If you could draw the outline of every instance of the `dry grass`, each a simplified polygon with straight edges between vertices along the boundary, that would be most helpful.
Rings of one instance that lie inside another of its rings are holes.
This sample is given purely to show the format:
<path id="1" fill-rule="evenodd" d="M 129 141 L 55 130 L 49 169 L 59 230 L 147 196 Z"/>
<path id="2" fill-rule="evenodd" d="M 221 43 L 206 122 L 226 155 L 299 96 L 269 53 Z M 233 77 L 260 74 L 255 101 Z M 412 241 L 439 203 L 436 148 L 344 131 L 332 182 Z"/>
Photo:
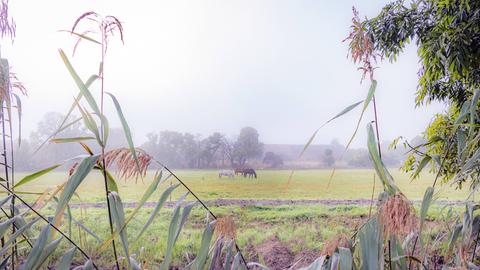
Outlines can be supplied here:
<path id="1" fill-rule="evenodd" d="M 129 148 L 119 148 L 117 149 L 111 150 L 105 153 L 105 163 L 107 168 L 115 165 L 118 174 L 124 179 L 135 178 L 136 180 L 140 177 L 145 177 L 149 166 L 153 158 L 143 150 L 139 148 L 135 148 L 138 164 Z"/>
<path id="2" fill-rule="evenodd" d="M 379 216 L 382 223 L 385 227 L 385 231 L 387 235 L 407 235 L 416 228 L 418 223 L 418 219 L 415 213 L 415 209 L 411 203 L 404 195 L 400 194 L 396 194 L 389 197 L 385 202 L 379 209 Z"/>
<path id="3" fill-rule="evenodd" d="M 228 215 L 228 216 L 221 217 L 217 219 L 215 226 L 215 232 L 218 238 L 228 239 L 232 239 L 232 240 L 236 239 L 236 226 L 234 220 L 232 216 Z"/>
<path id="4" fill-rule="evenodd" d="M 321 255 L 325 255 L 332 256 L 336 249 L 339 247 L 349 248 L 350 246 L 350 241 L 349 243 L 350 238 L 349 236 L 343 233 L 341 233 L 333 236 L 325 242 L 321 252 Z"/>

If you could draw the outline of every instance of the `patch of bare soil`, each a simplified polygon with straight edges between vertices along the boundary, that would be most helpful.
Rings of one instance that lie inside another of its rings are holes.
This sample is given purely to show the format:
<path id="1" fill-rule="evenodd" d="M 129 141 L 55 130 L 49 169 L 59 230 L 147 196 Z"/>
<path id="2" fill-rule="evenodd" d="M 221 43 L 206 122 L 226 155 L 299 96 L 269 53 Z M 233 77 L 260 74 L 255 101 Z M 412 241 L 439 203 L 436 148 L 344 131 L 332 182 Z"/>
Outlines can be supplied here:
<path id="1" fill-rule="evenodd" d="M 287 244 L 280 241 L 277 236 L 272 236 L 262 243 L 257 249 L 258 254 L 262 257 L 265 263 L 270 269 L 275 270 L 281 270 L 290 268 L 294 261 L 294 257 L 295 257 L 289 248 Z"/>

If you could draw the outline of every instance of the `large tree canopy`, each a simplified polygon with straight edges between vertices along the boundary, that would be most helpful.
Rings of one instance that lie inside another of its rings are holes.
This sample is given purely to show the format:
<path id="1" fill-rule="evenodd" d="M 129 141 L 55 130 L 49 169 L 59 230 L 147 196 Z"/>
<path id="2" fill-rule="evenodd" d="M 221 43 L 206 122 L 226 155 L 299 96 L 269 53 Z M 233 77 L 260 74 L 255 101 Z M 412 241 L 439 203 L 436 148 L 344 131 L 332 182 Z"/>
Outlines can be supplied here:
<path id="1" fill-rule="evenodd" d="M 419 106 L 435 100 L 445 102 L 449 107 L 448 111 L 435 117 L 424 133 L 425 143 L 417 146 L 408 144 L 412 153 L 403 167 L 408 171 L 413 171 L 415 176 L 430 162 L 434 171 L 440 169 L 440 175 L 447 181 L 453 178 L 460 186 L 467 180 L 471 180 L 472 188 L 477 187 L 479 174 L 480 143 L 478 107 L 480 92 L 480 0 L 418 0 L 416 1 L 396 1 L 385 6 L 376 17 L 361 22 L 361 30 L 366 32 L 376 54 L 393 62 L 409 42 L 413 41 L 417 43 L 421 67 L 419 71 L 419 76 L 416 102 Z"/>

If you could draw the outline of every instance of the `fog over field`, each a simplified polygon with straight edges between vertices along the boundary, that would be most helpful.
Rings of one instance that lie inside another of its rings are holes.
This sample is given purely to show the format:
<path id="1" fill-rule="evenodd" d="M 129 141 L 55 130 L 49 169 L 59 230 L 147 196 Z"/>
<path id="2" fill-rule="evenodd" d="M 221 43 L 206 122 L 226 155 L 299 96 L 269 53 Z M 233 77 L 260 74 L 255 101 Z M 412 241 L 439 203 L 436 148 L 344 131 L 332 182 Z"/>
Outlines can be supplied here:
<path id="1" fill-rule="evenodd" d="M 114 14 L 124 23 L 125 45 L 112 41 L 105 64 L 107 71 L 106 89 L 115 93 L 122 104 L 133 131 L 136 143 L 143 143 L 148 133 L 168 130 L 200 134 L 205 137 L 214 132 L 220 132 L 231 137 L 237 136 L 241 127 L 252 126 L 258 130 L 265 144 L 304 144 L 312 132 L 325 121 L 348 105 L 363 99 L 368 89 L 368 83 L 360 84 L 361 75 L 347 57 L 347 44 L 341 42 L 348 34 L 353 4 L 365 15 L 375 14 L 387 1 L 240 1 L 136 1 L 135 5 L 127 1 L 33 1 L 12 1 L 11 12 L 17 23 L 17 37 L 14 44 L 6 43 L 2 49 L 12 59 L 13 67 L 30 92 L 24 103 L 24 135 L 28 137 L 48 111 L 65 112 L 77 90 L 59 58 L 57 48 L 63 48 L 71 55 L 74 42 L 63 30 L 69 29 L 78 15 L 93 8 L 99 13 Z M 419 134 L 435 112 L 443 111 L 443 104 L 433 104 L 421 110 L 415 110 L 414 102 L 419 66 L 415 46 L 409 46 L 394 65 L 384 61 L 376 72 L 379 90 L 377 95 L 380 123 L 386 125 L 381 131 L 383 140 L 389 141 L 400 135 L 412 138 Z M 344 145 L 352 132 L 358 113 L 352 113 L 320 131 L 316 144 L 327 144 L 336 138 Z M 83 44 L 71 60 L 83 78 L 98 71 L 98 63 L 87 56 L 96 55 L 95 47 L 90 44 Z M 354 146 L 366 146 L 364 129 L 353 142 Z M 118 122 L 112 118 L 112 126 L 119 126 Z M 98 84 L 93 87 L 98 95 Z M 113 108 L 108 102 L 107 111 Z"/>

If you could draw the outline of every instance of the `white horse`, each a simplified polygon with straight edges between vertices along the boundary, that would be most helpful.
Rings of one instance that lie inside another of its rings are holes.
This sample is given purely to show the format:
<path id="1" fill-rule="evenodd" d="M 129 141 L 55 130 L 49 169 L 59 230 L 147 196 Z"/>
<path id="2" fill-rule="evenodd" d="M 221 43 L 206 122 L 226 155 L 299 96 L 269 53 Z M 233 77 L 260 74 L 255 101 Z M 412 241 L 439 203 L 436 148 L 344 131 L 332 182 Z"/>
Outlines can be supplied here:
<path id="1" fill-rule="evenodd" d="M 234 171 L 232 170 L 222 170 L 220 171 L 219 172 L 219 178 L 222 178 L 224 176 L 228 177 L 230 179 L 234 179 L 235 175 Z"/>

